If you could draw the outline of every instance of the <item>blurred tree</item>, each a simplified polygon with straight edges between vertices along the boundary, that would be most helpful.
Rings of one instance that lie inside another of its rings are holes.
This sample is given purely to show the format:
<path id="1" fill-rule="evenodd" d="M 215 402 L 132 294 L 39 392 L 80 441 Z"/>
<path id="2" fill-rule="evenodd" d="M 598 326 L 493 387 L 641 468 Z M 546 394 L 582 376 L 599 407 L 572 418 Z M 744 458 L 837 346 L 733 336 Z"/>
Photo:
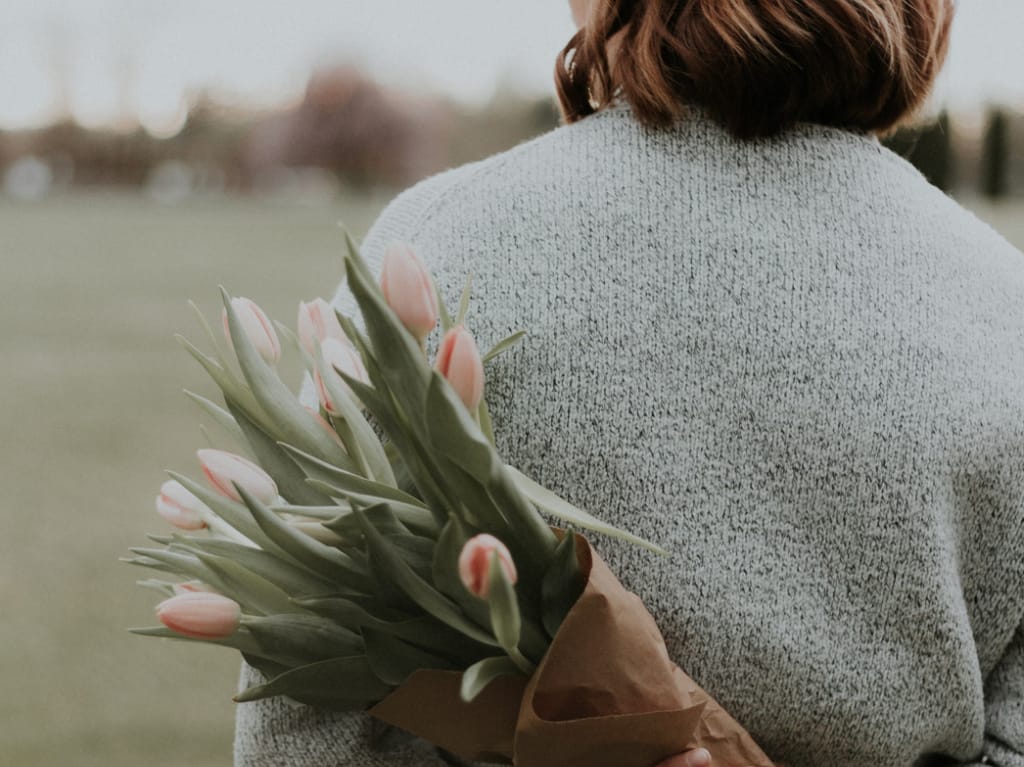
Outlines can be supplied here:
<path id="1" fill-rule="evenodd" d="M 997 107 L 990 111 L 987 125 L 983 140 L 982 161 L 982 191 L 988 198 L 997 199 L 1007 196 L 1009 192 L 1009 126 L 1006 111 Z"/>
<path id="2" fill-rule="evenodd" d="M 884 139 L 884 144 L 913 164 L 932 184 L 946 192 L 952 189 L 955 166 L 955 160 L 951 133 L 952 129 L 949 113 L 944 110 L 934 122 L 901 129 Z"/>

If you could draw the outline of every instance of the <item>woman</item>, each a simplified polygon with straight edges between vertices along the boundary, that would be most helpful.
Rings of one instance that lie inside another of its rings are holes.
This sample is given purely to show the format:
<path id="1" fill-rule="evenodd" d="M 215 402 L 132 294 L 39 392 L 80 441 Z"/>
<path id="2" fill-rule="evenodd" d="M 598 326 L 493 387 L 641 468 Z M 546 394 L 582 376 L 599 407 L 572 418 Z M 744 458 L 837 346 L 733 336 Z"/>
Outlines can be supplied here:
<path id="1" fill-rule="evenodd" d="M 531 331 L 525 344 L 491 368 L 488 394 L 503 456 L 577 505 L 669 548 L 671 561 L 610 539 L 594 539 L 600 553 L 657 618 L 673 658 L 743 724 L 772 758 L 791 767 L 898 767 L 958 763 L 1024 766 L 1024 260 L 1024 256 L 881 146 L 875 136 L 906 120 L 925 99 L 944 57 L 952 11 L 950 0 L 581 0 L 572 4 L 581 28 L 560 60 L 557 83 L 568 125 L 501 155 L 434 177 L 397 197 L 368 235 L 363 250 L 374 261 L 391 240 L 408 240 L 432 267 L 445 294 L 453 297 L 470 271 L 478 288 L 470 326 L 484 345 L 521 326 Z M 237 765 L 442 765 L 445 757 L 420 744 L 373 750 L 366 717 L 326 715 L 272 701 L 238 708 Z M 707 754 L 692 752 L 669 760 L 671 767 L 700 764 Z M 352 311 L 346 290 L 337 305 Z"/>

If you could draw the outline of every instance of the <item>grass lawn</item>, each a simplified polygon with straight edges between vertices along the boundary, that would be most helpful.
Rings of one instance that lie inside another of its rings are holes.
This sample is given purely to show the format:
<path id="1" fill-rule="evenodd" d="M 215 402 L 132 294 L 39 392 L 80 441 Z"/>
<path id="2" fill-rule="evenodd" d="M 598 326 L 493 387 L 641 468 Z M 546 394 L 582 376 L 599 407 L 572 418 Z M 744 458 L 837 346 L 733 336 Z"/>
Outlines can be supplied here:
<path id="1" fill-rule="evenodd" d="M 125 626 L 150 625 L 157 595 L 133 585 L 148 573 L 116 562 L 130 548 L 167 529 L 154 512 L 153 499 L 167 467 L 195 472 L 193 451 L 202 444 L 197 410 L 179 393 L 184 386 L 210 395 L 213 387 L 172 338 L 175 331 L 201 338 L 185 302 L 191 296 L 212 316 L 220 315 L 216 284 L 257 300 L 272 316 L 294 326 L 297 301 L 331 293 L 341 275 L 339 217 L 360 237 L 384 200 L 350 200 L 319 207 L 249 200 L 196 201 L 169 208 L 139 198 L 94 195 L 59 198 L 36 206 L 0 201 L 0 318 L 3 373 L 0 379 L 0 486 L 3 494 L 0 545 L 0 752 L 4 765 L 199 767 L 230 764 L 236 657 L 231 651 L 139 638 L 125 633 Z M 980 214 L 1024 248 L 1024 206 L 985 207 Z"/>
<path id="2" fill-rule="evenodd" d="M 145 534 L 167 532 L 155 511 L 152 503 L 166 467 L 195 472 L 194 449 L 203 446 L 197 409 L 179 393 L 185 386 L 211 395 L 213 387 L 172 337 L 178 331 L 199 342 L 200 332 L 185 304 L 191 296 L 219 321 L 218 283 L 259 301 L 271 315 L 294 327 L 298 300 L 331 294 L 341 274 L 339 216 L 361 237 L 381 202 L 358 200 L 313 208 L 244 200 L 204 201 L 166 208 L 138 198 L 97 196 L 65 198 L 30 207 L 0 201 L 0 240 L 3 268 L 0 284 L 0 354 L 5 368 L 0 379 L 0 485 L 3 493 L 0 544 L 0 679 L 0 763 L 23 765 L 194 767 L 229 764 L 238 659 L 232 651 L 133 637 L 124 628 L 155 623 L 152 608 L 160 595 L 134 586 L 148 571 L 116 562 L 131 546 L 145 545 Z"/>

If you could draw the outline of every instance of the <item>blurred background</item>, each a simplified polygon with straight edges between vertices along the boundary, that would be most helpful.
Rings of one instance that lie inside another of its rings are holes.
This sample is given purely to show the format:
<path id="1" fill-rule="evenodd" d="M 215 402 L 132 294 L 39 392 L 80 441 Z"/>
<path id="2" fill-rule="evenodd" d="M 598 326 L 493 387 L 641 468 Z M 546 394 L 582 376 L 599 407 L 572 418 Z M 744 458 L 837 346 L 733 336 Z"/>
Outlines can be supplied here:
<path id="1" fill-rule="evenodd" d="M 255 299 L 273 316 L 293 326 L 297 301 L 331 294 L 340 276 L 340 221 L 360 237 L 394 192 L 429 174 L 499 151 L 558 125 L 550 76 L 555 56 L 573 32 L 564 0 L 444 0 L 428 3 L 417 0 L 176 0 L 4 0 L 0 12 L 0 337 L 0 617 L 0 763 L 24 765 L 230 765 L 236 659 L 232 652 L 130 636 L 125 627 L 151 624 L 156 595 L 133 585 L 148 574 L 116 561 L 148 534 L 166 531 L 152 504 L 165 467 L 195 472 L 193 450 L 203 445 L 199 415 L 179 392 L 183 387 L 211 394 L 204 378 L 171 337 L 176 331 L 199 338 L 185 300 L 193 297 L 212 317 L 217 313 L 216 284 Z M 1024 4 L 1017 0 L 960 3 L 948 69 L 921 123 L 886 140 L 937 184 L 1024 247 Z"/>

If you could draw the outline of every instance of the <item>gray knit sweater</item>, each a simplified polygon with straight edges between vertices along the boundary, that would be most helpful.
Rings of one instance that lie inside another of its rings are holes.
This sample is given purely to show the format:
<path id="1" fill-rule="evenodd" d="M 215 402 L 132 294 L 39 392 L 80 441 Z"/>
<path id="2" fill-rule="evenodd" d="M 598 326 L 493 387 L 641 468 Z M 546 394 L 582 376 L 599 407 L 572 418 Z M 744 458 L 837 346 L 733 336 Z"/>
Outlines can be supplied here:
<path id="1" fill-rule="evenodd" d="M 892 767 L 962 763 L 1024 766 L 1024 256 L 869 136 L 806 124 L 775 140 L 740 144 L 699 113 L 666 133 L 644 129 L 626 106 L 617 106 L 494 157 L 435 177 L 398 196 L 365 239 L 365 254 L 378 263 L 385 244 L 399 238 L 413 243 L 454 303 L 468 271 L 475 275 L 475 304 L 467 323 L 484 347 L 520 327 L 530 330 L 525 343 L 490 367 L 487 395 L 503 457 L 577 505 L 664 545 L 671 560 L 597 535 L 591 540 L 626 586 L 640 595 L 659 623 L 673 658 L 745 725 L 772 758 L 795 767 Z M 235 765 L 436 767 L 444 762 L 422 745 L 382 754 L 368 749 L 366 715 L 329 715 L 271 700 L 238 706 Z M 347 312 L 353 308 L 344 287 L 335 300 Z"/>

